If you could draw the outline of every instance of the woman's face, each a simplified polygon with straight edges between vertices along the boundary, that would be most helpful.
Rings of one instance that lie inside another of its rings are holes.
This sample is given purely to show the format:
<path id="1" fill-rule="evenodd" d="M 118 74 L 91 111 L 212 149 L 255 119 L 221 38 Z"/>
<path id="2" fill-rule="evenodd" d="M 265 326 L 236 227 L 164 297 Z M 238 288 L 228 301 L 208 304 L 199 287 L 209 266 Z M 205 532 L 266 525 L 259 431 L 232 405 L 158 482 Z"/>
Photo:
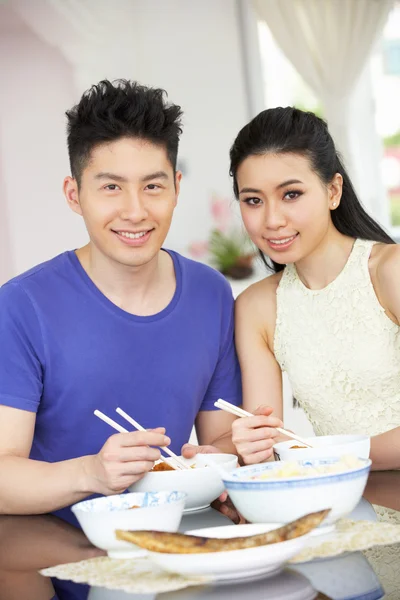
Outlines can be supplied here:
<path id="1" fill-rule="evenodd" d="M 275 262 L 282 264 L 297 262 L 312 253 L 322 241 L 333 226 L 330 213 L 339 204 L 342 187 L 342 178 L 340 174 L 336 174 L 331 183 L 325 186 L 313 170 L 308 159 L 300 155 L 292 153 L 251 155 L 242 162 L 237 171 L 237 180 L 241 213 L 245 227 L 254 244 Z"/>

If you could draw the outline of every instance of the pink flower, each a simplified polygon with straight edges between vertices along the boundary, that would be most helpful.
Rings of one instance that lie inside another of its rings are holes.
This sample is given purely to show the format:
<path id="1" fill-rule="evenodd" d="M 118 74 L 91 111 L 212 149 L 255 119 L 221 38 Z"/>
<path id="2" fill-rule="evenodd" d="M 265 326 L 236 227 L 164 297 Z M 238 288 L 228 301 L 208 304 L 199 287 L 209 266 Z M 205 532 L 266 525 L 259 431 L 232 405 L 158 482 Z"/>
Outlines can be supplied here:
<path id="1" fill-rule="evenodd" d="M 190 254 L 195 258 L 200 258 L 207 254 L 208 250 L 208 242 L 206 241 L 204 242 L 192 242 L 189 247 L 188 249 Z"/>
<path id="2" fill-rule="evenodd" d="M 230 203 L 228 199 L 219 197 L 214 195 L 211 201 L 211 213 L 214 220 L 216 224 L 216 227 L 219 231 L 224 232 L 228 229 L 232 216 L 231 208 L 230 207 Z"/>

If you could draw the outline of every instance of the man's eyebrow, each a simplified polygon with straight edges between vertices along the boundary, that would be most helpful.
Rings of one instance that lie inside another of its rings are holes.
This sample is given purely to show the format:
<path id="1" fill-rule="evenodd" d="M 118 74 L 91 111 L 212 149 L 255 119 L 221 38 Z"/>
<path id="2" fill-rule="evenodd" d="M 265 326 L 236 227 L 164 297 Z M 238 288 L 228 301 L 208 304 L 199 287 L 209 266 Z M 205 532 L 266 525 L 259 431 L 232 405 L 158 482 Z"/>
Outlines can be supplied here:
<path id="1" fill-rule="evenodd" d="M 169 179 L 169 178 L 168 174 L 164 171 L 160 170 L 153 173 L 151 173 L 145 176 L 141 179 L 142 182 L 146 182 L 155 179 Z"/>
<path id="2" fill-rule="evenodd" d="M 109 179 L 120 182 L 127 182 L 127 180 L 125 177 L 109 172 L 100 172 L 95 175 L 95 180 Z"/>

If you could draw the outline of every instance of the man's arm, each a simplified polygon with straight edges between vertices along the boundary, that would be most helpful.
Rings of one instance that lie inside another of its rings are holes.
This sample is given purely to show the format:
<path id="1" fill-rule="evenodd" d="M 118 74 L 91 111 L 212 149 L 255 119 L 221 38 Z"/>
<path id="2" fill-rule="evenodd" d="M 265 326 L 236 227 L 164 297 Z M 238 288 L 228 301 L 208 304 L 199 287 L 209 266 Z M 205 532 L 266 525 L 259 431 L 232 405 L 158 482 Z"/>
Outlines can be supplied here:
<path id="1" fill-rule="evenodd" d="M 159 449 L 149 447 L 169 445 L 170 441 L 164 434 L 164 430 L 160 429 L 149 432 L 136 432 L 118 434 L 110 436 L 98 454 L 52 463 L 43 462 L 29 459 L 35 424 L 35 413 L 4 406 L 0 406 L 0 514 L 37 514 L 50 512 L 75 503 L 93 493 L 108 495 L 122 492 L 151 469 L 154 463 L 160 456 Z"/>
<path id="2" fill-rule="evenodd" d="M 79 501 L 90 493 L 86 486 L 86 478 L 83 458 L 75 459 L 52 464 L 28 459 L 32 443 L 36 418 L 35 413 L 0 405 L 0 512 L 4 514 L 17 514 L 44 513 Z"/>

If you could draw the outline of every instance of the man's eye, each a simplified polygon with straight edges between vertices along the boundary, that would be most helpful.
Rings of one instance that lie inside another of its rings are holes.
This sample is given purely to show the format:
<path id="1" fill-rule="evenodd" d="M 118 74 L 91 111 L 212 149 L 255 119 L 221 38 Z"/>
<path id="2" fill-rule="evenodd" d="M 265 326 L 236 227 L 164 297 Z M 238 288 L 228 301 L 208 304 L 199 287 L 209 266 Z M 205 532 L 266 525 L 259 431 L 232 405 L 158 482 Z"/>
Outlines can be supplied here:
<path id="1" fill-rule="evenodd" d="M 118 185 L 116 184 L 109 184 L 107 185 L 106 185 L 104 189 L 111 191 L 116 191 L 114 190 L 120 189 Z"/>
<path id="2" fill-rule="evenodd" d="M 152 190 L 156 190 L 160 189 L 160 186 L 156 184 L 148 184 L 146 187 L 146 189 Z"/>

